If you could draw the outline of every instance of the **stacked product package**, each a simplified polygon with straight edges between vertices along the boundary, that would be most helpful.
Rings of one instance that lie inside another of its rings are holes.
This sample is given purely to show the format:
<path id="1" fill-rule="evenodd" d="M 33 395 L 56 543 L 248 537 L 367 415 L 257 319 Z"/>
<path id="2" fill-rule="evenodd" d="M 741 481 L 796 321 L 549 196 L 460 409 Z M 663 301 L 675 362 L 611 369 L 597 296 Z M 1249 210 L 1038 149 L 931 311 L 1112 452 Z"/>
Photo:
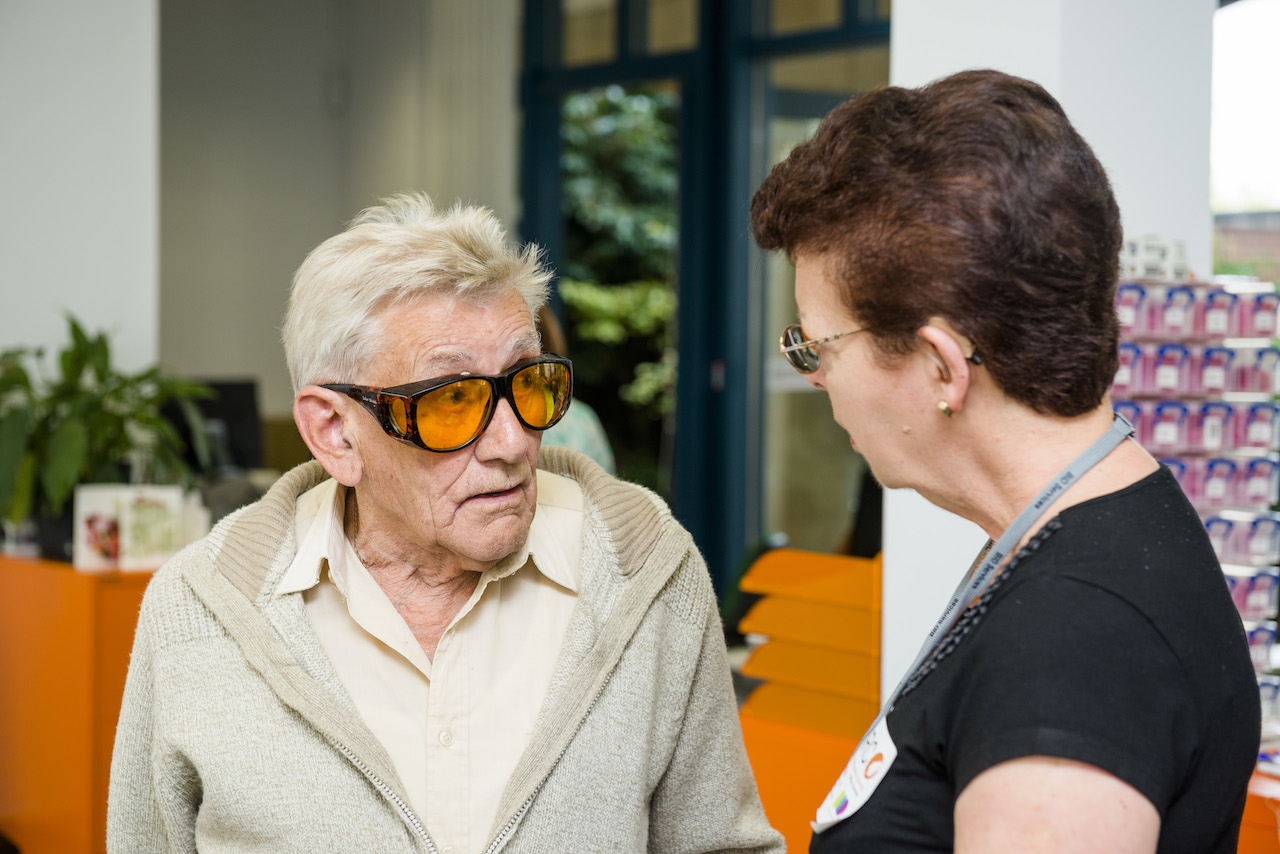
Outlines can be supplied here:
<path id="1" fill-rule="evenodd" d="M 1122 283 L 1116 296 L 1121 327 L 1120 366 L 1110 393 L 1114 408 L 1133 423 L 1138 440 L 1175 474 L 1205 524 L 1248 634 L 1263 703 L 1264 730 L 1280 732 L 1280 675 L 1273 675 L 1272 653 L 1276 640 L 1277 599 L 1280 592 L 1280 514 L 1274 511 L 1280 474 L 1277 436 L 1280 408 L 1277 404 L 1277 377 L 1280 355 L 1276 339 L 1279 296 L 1273 283 L 1219 280 L 1211 284 L 1145 277 Z M 1151 266 L 1126 272 L 1152 273 Z"/>

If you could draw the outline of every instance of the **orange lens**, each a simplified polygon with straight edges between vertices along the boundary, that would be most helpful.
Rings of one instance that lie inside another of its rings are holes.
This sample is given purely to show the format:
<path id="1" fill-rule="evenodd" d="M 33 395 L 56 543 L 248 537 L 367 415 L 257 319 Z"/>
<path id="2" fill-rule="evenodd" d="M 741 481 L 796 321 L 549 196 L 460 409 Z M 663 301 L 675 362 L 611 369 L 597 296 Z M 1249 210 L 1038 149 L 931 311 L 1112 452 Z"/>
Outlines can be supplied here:
<path id="1" fill-rule="evenodd" d="M 447 450 L 465 444 L 477 434 L 488 410 L 491 397 L 491 387 L 488 381 L 483 379 L 463 379 L 438 388 L 422 396 L 417 402 L 417 424 L 420 437 L 429 448 Z"/>
<path id="2" fill-rule="evenodd" d="M 521 417 L 531 428 L 542 429 L 554 423 L 563 413 L 569 402 L 569 371 L 565 365 L 554 363 L 540 363 L 524 368 L 512 377 L 512 396 Z"/>
<path id="3" fill-rule="evenodd" d="M 408 416 L 407 412 L 408 402 L 400 398 L 391 398 L 387 407 L 388 413 L 393 426 L 400 436 L 405 436 L 408 431 Z"/>

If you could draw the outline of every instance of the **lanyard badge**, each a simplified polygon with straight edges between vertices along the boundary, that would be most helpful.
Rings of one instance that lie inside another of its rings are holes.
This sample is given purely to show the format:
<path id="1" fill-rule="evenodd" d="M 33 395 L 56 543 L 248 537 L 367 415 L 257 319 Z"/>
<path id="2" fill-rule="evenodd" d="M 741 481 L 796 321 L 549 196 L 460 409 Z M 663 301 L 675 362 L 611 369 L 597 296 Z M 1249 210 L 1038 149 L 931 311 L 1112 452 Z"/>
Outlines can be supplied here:
<path id="1" fill-rule="evenodd" d="M 897 750 L 890 736 L 886 718 L 906 685 L 919 667 L 926 661 L 961 615 L 965 607 L 979 596 L 1005 558 L 1036 522 L 1068 487 L 1133 433 L 1133 427 L 1123 416 L 1116 414 L 1109 430 L 1050 481 L 1022 511 L 995 542 L 988 541 L 968 571 L 907 672 L 860 741 L 844 770 L 820 806 L 811 825 L 815 833 L 819 833 L 854 814 L 865 803 L 887 773 L 897 755 Z"/>

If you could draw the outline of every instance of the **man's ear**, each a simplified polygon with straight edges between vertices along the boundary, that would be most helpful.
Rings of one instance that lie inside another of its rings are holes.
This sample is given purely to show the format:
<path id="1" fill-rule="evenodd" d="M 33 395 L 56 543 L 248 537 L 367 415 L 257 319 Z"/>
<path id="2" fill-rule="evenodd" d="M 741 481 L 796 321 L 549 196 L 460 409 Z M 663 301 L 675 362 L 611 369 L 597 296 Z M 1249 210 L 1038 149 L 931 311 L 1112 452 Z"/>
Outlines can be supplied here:
<path id="1" fill-rule="evenodd" d="M 931 318 L 928 324 L 918 329 L 918 335 L 923 339 L 926 352 L 933 364 L 939 386 L 940 405 L 945 403 L 953 413 L 961 413 L 970 386 L 972 365 L 965 355 L 967 341 L 942 318 Z"/>
<path id="2" fill-rule="evenodd" d="M 339 393 L 313 385 L 302 388 L 296 396 L 293 409 L 295 422 L 302 438 L 316 459 L 335 480 L 348 487 L 354 487 L 362 477 L 362 460 L 353 441 L 347 420 L 358 405 Z"/>

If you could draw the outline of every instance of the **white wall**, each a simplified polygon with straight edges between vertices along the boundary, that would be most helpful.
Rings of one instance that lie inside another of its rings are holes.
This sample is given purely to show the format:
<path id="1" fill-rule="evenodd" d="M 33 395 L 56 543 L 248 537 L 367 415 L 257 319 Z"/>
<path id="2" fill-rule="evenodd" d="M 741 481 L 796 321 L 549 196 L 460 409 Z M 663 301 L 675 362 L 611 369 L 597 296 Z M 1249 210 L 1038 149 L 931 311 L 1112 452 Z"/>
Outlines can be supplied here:
<path id="1" fill-rule="evenodd" d="M 327 86 L 343 63 L 334 2 L 227 0 L 217 3 L 165 3 L 161 20 L 161 315 L 160 354 L 166 369 L 202 379 L 256 377 L 264 415 L 288 415 L 292 394 L 278 333 L 293 271 L 312 247 L 339 229 L 352 213 L 342 206 L 342 118 L 331 108 Z"/>
<path id="2" fill-rule="evenodd" d="M 53 352 L 67 340 L 64 312 L 73 312 L 88 328 L 109 330 L 120 367 L 131 371 L 154 363 L 158 354 L 157 185 L 158 60 L 157 39 L 158 0 L 59 0 L 5 0 L 0 3 L 0 301 L 0 348 L 41 345 Z"/>
<path id="3" fill-rule="evenodd" d="M 911 87 L 966 68 L 989 67 L 1037 80 L 1057 98 L 1110 174 L 1127 234 L 1155 233 L 1186 240 L 1190 266 L 1207 278 L 1211 271 L 1211 223 L 1208 170 L 1209 104 L 1213 0 L 964 0 L 894 0 L 891 33 L 891 83 Z M 976 526 L 939 509 L 908 490 L 894 490 L 885 495 L 882 657 L 882 691 L 886 696 L 898 682 L 985 537 Z"/>
<path id="4" fill-rule="evenodd" d="M 161 358 L 168 369 L 199 377 L 257 377 L 263 414 L 280 418 L 290 413 L 292 395 L 278 335 L 292 274 L 311 247 L 340 230 L 359 210 L 394 192 L 424 190 L 445 204 L 459 198 L 491 206 L 512 227 L 516 218 L 519 0 L 386 0 L 375 5 L 346 0 L 272 0 L 228 0 L 217 4 L 165 3 L 162 19 L 162 215 Z"/>
<path id="5" fill-rule="evenodd" d="M 423 127 L 423 185 L 440 198 L 456 198 L 491 207 L 510 232 L 515 232 L 520 212 L 518 199 L 519 53 L 522 20 L 520 0 L 470 0 L 466 3 L 436 1 L 427 3 L 426 102 L 431 108 Z"/>

